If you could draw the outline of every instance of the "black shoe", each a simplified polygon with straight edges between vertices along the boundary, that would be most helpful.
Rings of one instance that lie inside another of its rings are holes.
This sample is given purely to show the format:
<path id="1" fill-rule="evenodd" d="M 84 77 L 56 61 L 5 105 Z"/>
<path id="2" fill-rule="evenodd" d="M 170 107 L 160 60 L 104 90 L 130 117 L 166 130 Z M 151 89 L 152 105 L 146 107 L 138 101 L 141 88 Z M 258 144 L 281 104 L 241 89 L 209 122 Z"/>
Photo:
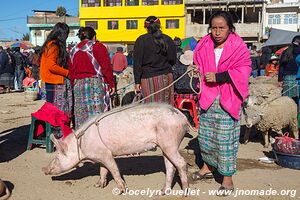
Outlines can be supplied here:
<path id="1" fill-rule="evenodd" d="M 200 172 L 196 171 L 198 172 L 195 172 L 193 173 L 191 178 L 192 178 L 193 181 L 203 180 L 204 179 L 213 179 L 214 177 L 213 173 L 211 172 L 206 173 L 204 174 L 200 174 Z"/>

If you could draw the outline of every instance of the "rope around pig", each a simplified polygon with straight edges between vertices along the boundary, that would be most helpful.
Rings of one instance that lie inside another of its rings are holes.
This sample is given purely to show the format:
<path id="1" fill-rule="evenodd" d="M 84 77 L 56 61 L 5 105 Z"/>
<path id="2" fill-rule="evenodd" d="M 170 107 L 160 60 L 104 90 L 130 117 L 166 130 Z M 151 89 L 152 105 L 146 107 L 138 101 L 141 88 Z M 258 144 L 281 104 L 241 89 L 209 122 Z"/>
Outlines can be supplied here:
<path id="1" fill-rule="evenodd" d="M 100 139 L 105 146 L 105 147 L 109 149 L 104 142 L 101 136 L 100 131 L 98 127 L 99 125 L 99 121 L 105 118 L 106 117 L 119 112 L 138 106 L 140 102 L 144 101 L 144 100 L 149 98 L 156 94 L 161 92 L 171 87 L 172 86 L 187 74 L 190 73 L 190 86 L 192 89 L 194 93 L 199 94 L 201 93 L 201 84 L 202 80 L 201 75 L 199 71 L 195 65 L 190 65 L 185 73 L 183 74 L 169 85 L 165 87 L 160 90 L 155 92 L 128 106 L 124 107 L 117 108 L 109 112 L 101 113 L 103 114 L 96 118 L 94 122 L 90 123 L 86 128 L 82 130 L 77 134 L 73 133 L 74 134 L 77 141 L 77 152 L 79 161 L 81 161 L 80 154 L 81 139 L 82 137 L 86 132 L 86 130 L 95 124 L 97 126 L 98 134 L 100 138 Z M 199 80 L 199 92 L 195 91 L 192 85 L 192 78 L 194 77 L 197 76 Z"/>
<path id="2" fill-rule="evenodd" d="M 141 102 L 149 98 L 154 95 L 163 91 L 169 88 L 177 82 L 187 74 L 187 73 L 192 72 L 192 75 L 195 76 L 195 71 L 199 72 L 198 71 L 198 69 L 194 66 L 189 66 L 186 72 L 174 81 L 169 85 L 165 87 L 160 90 L 153 93 L 134 103 L 128 106 L 124 107 L 117 108 L 108 112 L 103 113 L 92 123 L 88 126 L 82 131 L 80 132 L 85 132 L 88 128 L 97 122 L 98 122 L 102 119 L 108 116 L 122 111 L 125 110 L 135 107 Z M 201 92 L 201 77 L 200 73 L 197 73 L 198 79 L 199 77 L 200 87 L 199 92 L 197 92 L 191 87 L 196 94 L 200 94 Z M 78 136 L 81 137 L 82 133 L 79 133 Z M 192 85 L 192 81 L 190 81 L 190 85 Z M 189 80 L 192 80 L 192 76 L 191 79 Z"/>

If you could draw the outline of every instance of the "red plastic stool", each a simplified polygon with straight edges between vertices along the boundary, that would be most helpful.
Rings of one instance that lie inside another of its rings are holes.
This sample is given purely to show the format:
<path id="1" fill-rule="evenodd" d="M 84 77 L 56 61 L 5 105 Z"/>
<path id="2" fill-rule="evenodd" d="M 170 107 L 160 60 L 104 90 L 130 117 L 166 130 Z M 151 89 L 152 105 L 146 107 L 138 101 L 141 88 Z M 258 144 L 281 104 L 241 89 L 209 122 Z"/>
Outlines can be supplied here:
<path id="1" fill-rule="evenodd" d="M 189 110 L 190 114 L 192 117 L 195 124 L 195 127 L 198 128 L 198 120 L 197 107 L 195 101 L 193 99 L 181 98 L 177 97 L 179 98 L 176 98 L 175 103 L 175 107 L 181 109 L 185 109 Z"/>

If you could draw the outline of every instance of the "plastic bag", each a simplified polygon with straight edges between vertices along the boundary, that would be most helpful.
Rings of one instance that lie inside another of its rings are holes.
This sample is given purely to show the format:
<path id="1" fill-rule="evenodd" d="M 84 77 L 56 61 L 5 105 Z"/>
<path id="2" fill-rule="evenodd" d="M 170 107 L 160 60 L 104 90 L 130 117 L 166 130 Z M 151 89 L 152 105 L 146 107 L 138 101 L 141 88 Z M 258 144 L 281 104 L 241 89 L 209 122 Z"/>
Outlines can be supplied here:
<path id="1" fill-rule="evenodd" d="M 300 155 L 300 141 L 296 139 L 289 137 L 289 134 L 287 133 L 286 132 L 283 136 L 279 137 L 275 137 L 275 142 L 273 146 L 274 150 L 278 152 L 290 154 L 295 154 Z"/>

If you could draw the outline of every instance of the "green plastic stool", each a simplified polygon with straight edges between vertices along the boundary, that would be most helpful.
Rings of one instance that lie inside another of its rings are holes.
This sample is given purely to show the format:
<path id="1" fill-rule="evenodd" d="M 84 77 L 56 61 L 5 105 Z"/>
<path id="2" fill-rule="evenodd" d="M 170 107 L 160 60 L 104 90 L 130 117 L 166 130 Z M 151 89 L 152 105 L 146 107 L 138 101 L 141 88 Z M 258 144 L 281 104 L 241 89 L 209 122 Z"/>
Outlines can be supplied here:
<path id="1" fill-rule="evenodd" d="M 29 133 L 28 143 L 27 146 L 27 150 L 31 150 L 32 146 L 32 144 L 38 144 L 45 145 L 46 147 L 46 151 L 47 153 L 51 153 L 55 150 L 54 149 L 53 143 L 50 138 L 51 130 L 51 125 L 47 122 L 39 120 L 36 118 L 32 116 L 31 119 L 32 117 Z M 45 132 L 42 134 L 45 134 L 45 137 L 43 137 L 40 139 L 36 139 L 34 138 L 35 126 L 36 121 L 39 121 L 45 124 Z"/>

